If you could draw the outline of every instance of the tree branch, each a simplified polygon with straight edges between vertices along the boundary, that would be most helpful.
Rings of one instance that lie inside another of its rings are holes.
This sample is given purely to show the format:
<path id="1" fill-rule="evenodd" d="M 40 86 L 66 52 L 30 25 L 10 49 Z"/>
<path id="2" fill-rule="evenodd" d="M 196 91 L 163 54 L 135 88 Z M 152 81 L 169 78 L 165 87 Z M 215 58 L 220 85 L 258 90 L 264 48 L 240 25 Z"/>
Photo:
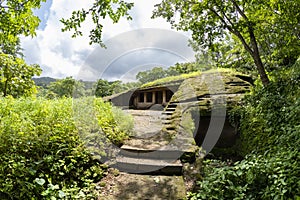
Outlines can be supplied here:
<path id="1" fill-rule="evenodd" d="M 238 5 L 235 1 L 236 0 L 231 0 L 231 1 L 236 8 L 239 14 L 248 22 L 250 20 L 248 18 Z"/>
<path id="2" fill-rule="evenodd" d="M 230 24 L 233 28 L 234 26 L 234 25 L 229 18 L 225 13 L 220 7 L 219 5 L 216 6 L 220 9 L 219 10 L 226 19 Z M 216 11 L 215 13 L 217 13 Z"/>
<path id="3" fill-rule="evenodd" d="M 243 37 L 240 33 L 240 32 L 236 30 L 232 27 L 227 24 L 227 23 L 214 9 L 210 8 L 209 8 L 222 22 L 229 31 L 238 37 L 247 51 L 251 54 L 255 53 L 254 52 L 247 43 Z"/>

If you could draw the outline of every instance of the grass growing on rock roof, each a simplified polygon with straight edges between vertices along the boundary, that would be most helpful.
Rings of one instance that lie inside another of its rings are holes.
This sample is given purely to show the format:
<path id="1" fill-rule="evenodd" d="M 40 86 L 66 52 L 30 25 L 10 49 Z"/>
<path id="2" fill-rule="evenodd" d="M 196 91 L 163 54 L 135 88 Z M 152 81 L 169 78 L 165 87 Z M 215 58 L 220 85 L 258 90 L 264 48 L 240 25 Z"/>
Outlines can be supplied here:
<path id="1" fill-rule="evenodd" d="M 169 83 L 177 82 L 182 81 L 186 79 L 198 76 L 202 74 L 209 73 L 222 73 L 222 72 L 226 73 L 235 74 L 239 74 L 244 75 L 234 70 L 236 69 L 226 68 L 218 68 L 216 69 L 212 69 L 205 71 L 198 71 L 186 74 L 182 74 L 175 76 L 171 76 L 160 79 L 158 79 L 154 81 L 146 83 L 141 86 L 141 88 L 145 88 L 157 86 L 162 86 Z"/>

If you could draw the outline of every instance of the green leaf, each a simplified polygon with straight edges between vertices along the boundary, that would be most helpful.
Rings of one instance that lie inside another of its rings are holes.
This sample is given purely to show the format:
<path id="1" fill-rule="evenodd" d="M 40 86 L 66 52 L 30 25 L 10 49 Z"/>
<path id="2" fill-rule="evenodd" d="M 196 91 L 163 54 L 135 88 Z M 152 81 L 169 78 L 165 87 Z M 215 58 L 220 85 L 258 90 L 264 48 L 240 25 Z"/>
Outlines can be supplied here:
<path id="1" fill-rule="evenodd" d="M 36 177 L 35 182 L 42 186 L 43 185 L 44 185 L 46 181 L 42 178 L 37 178 Z"/>
<path id="2" fill-rule="evenodd" d="M 63 192 L 64 191 L 59 190 L 58 194 L 61 199 L 67 195 Z"/>

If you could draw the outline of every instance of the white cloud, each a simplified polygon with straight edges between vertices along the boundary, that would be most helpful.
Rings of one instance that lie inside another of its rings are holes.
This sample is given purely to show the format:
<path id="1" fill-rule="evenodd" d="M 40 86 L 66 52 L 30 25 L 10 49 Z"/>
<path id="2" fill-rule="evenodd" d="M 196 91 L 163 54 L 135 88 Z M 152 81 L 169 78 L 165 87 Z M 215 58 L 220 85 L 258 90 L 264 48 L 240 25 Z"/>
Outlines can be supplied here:
<path id="1" fill-rule="evenodd" d="M 61 32 L 62 25 L 59 20 L 70 16 L 72 11 L 84 7 L 86 7 L 92 2 L 79 0 L 54 0 L 49 9 L 49 14 L 48 19 L 43 30 L 37 30 L 37 37 L 33 38 L 22 38 L 22 45 L 24 49 L 25 58 L 28 63 L 38 63 L 43 69 L 43 76 L 61 77 L 70 76 L 75 76 L 80 67 L 82 62 L 79 58 L 82 58 L 82 54 L 86 53 L 92 50 L 93 47 L 88 45 L 88 35 L 74 39 L 71 38 L 71 33 L 67 32 Z"/>
<path id="2" fill-rule="evenodd" d="M 60 78 L 67 76 L 76 76 L 90 53 L 98 46 L 96 45 L 89 45 L 89 32 L 92 28 L 93 24 L 90 20 L 83 24 L 82 28 L 84 36 L 76 38 L 71 38 L 71 32 L 61 32 L 62 24 L 59 20 L 62 18 L 67 18 L 71 16 L 72 11 L 83 8 L 87 8 L 92 4 L 93 0 L 53 0 L 50 9 L 43 9 L 45 13 L 40 13 L 43 19 L 45 14 L 47 21 L 44 25 L 43 29 L 37 31 L 37 36 L 34 38 L 22 38 L 22 46 L 24 49 L 25 58 L 28 63 L 37 63 L 43 68 L 43 72 L 42 76 L 48 76 Z M 121 19 L 119 23 L 113 24 L 110 19 L 104 20 L 103 39 L 105 41 L 117 35 L 134 29 L 145 28 L 155 28 L 170 29 L 170 24 L 163 19 L 151 19 L 152 11 L 154 9 L 154 5 L 160 2 L 159 0 L 150 1 L 148 0 L 134 0 L 135 5 L 132 11 L 130 11 L 134 19 L 132 21 L 128 21 L 125 19 Z"/>

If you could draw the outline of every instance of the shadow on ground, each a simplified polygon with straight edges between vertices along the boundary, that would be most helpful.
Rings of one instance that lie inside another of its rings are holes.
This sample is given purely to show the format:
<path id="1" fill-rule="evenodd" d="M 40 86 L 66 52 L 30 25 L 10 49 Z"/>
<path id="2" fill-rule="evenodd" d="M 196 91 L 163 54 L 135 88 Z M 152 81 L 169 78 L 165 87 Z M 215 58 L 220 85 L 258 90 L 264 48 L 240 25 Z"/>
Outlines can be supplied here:
<path id="1" fill-rule="evenodd" d="M 160 200 L 172 199 L 176 200 L 185 198 L 186 192 L 184 182 L 182 176 L 159 176 L 145 175 L 131 174 L 121 173 L 120 175 L 113 177 L 108 177 L 105 188 L 101 189 L 106 189 L 108 193 L 103 192 L 99 198 L 100 199 L 109 199 L 120 200 L 131 199 L 156 200 Z"/>

